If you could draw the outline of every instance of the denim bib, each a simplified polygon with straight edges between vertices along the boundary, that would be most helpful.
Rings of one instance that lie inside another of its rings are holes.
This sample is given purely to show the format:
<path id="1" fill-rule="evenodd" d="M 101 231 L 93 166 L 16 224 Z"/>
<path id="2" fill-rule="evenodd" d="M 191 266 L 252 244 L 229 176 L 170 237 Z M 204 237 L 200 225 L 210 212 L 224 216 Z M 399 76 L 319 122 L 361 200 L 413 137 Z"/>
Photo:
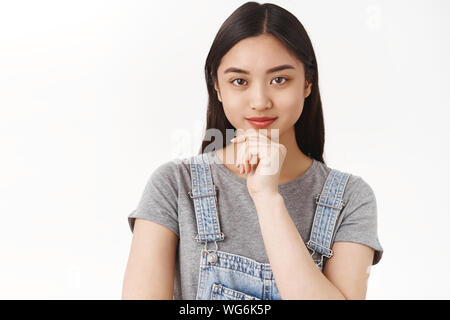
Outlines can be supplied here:
<path id="1" fill-rule="evenodd" d="M 188 194 L 193 199 L 197 225 L 197 234 L 195 238 L 199 244 L 202 244 L 201 251 L 198 286 L 196 300 L 282 300 L 278 290 L 270 264 L 256 261 L 247 257 L 219 250 L 217 241 L 224 241 L 225 235 L 221 232 L 217 207 L 217 189 L 213 182 L 208 157 L 203 153 L 190 158 L 190 166 L 192 189 Z M 306 244 L 317 267 L 323 272 L 323 257 L 331 258 L 334 253 L 331 249 L 335 226 L 338 215 L 344 206 L 343 195 L 350 174 L 331 169 L 323 186 L 322 192 L 315 197 L 316 207 L 310 238 Z M 315 255 L 319 255 L 319 259 L 314 259 Z"/>

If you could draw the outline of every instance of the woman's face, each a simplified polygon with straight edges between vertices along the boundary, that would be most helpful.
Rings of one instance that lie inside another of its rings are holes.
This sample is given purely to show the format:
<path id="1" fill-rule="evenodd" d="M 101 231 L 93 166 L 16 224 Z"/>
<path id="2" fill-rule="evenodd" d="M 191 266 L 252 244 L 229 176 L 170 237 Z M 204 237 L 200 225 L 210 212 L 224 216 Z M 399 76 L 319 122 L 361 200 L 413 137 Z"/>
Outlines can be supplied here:
<path id="1" fill-rule="evenodd" d="M 217 71 L 218 81 L 214 84 L 219 98 L 222 103 L 226 117 L 236 129 L 261 129 L 251 124 L 247 119 L 253 117 L 278 117 L 275 121 L 265 128 L 270 137 L 270 129 L 279 129 L 279 137 L 289 130 L 294 130 L 294 125 L 299 118 L 303 110 L 304 100 L 311 92 L 311 85 L 305 81 L 303 64 L 293 54 L 289 52 L 279 40 L 270 35 L 260 35 L 260 36 L 243 39 L 234 45 L 222 59 Z M 290 67 L 270 72 L 270 69 L 286 65 Z"/>

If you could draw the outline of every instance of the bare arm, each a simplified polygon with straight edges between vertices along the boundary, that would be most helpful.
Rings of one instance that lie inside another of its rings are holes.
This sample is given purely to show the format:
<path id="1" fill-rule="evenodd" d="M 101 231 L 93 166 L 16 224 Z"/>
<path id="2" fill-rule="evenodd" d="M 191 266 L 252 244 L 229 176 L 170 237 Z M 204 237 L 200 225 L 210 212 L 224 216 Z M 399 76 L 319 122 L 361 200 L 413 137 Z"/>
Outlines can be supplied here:
<path id="1" fill-rule="evenodd" d="M 174 268 L 176 251 L 178 240 L 177 235 L 171 230 L 164 226 L 146 219 L 137 218 L 135 222 L 132 242 L 128 262 L 125 273 L 122 292 L 122 299 L 128 299 L 139 300 L 137 299 L 168 300 L 173 299 Z"/>
<path id="2" fill-rule="evenodd" d="M 363 244 L 348 242 L 335 242 L 332 248 L 334 255 L 326 262 L 323 274 L 345 295 L 347 299 L 364 300 L 366 296 L 370 271 L 374 254 L 374 249 Z"/>

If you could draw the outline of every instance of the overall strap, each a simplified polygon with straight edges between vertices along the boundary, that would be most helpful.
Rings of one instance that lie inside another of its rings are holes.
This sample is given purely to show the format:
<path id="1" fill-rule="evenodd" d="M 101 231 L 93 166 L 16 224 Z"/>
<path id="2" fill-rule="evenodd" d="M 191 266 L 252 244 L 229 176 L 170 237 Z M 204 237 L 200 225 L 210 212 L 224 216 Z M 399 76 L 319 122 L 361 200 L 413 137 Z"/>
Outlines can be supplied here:
<path id="1" fill-rule="evenodd" d="M 221 241 L 224 239 L 224 235 L 221 231 L 217 211 L 217 199 L 216 195 L 217 188 L 213 183 L 209 161 L 206 154 L 203 153 L 190 158 L 190 166 L 192 189 L 188 194 L 193 199 L 196 217 L 198 235 L 194 236 L 197 242 L 204 242 Z"/>
<path id="2" fill-rule="evenodd" d="M 331 243 L 337 218 L 341 210 L 345 205 L 343 198 L 344 191 L 350 174 L 339 171 L 333 168 L 329 173 L 321 193 L 316 196 L 316 208 L 310 239 L 305 245 L 314 252 L 310 253 L 313 255 L 315 251 L 321 254 L 321 258 L 318 266 L 322 269 L 323 255 L 330 259 L 333 255 L 331 248 Z"/>

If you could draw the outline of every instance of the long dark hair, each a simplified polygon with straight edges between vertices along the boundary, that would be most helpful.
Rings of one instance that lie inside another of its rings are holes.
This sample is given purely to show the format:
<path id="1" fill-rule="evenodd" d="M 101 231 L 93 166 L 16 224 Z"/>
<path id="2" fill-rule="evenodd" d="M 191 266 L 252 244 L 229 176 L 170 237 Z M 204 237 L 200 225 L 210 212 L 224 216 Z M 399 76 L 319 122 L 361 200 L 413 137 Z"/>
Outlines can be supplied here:
<path id="1" fill-rule="evenodd" d="M 247 2 L 235 10 L 222 25 L 215 37 L 205 63 L 205 75 L 209 97 L 207 111 L 206 132 L 213 127 L 222 133 L 222 137 L 226 137 L 226 129 L 236 129 L 228 120 L 225 115 L 222 104 L 218 99 L 213 83 L 217 80 L 217 70 L 223 56 L 239 41 L 245 38 L 266 34 L 270 34 L 279 39 L 303 64 L 305 71 L 305 80 L 312 84 L 311 92 L 305 100 L 303 110 L 299 119 L 295 124 L 295 135 L 298 146 L 304 154 L 323 163 L 324 135 L 324 124 L 321 99 L 318 84 L 318 69 L 315 54 L 309 37 L 303 26 L 295 16 L 288 11 L 274 4 L 268 3 Z M 211 142 L 206 140 L 205 136 L 199 153 L 204 153 L 205 149 Z M 223 139 L 223 148 L 230 142 Z"/>

